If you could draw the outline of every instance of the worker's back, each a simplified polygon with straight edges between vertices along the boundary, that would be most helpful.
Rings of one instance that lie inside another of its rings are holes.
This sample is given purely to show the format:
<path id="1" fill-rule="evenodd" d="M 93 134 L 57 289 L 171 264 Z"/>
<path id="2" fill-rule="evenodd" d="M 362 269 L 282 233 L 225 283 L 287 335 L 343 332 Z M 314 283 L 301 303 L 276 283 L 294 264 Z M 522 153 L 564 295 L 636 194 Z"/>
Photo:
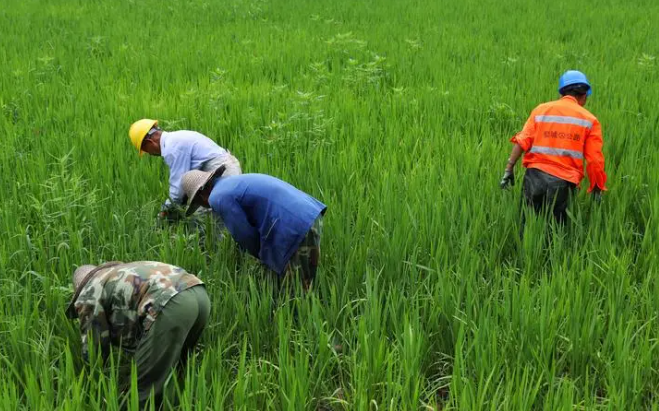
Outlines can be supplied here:
<path id="1" fill-rule="evenodd" d="M 326 209 L 325 204 L 284 181 L 268 175 L 254 173 L 221 178 L 215 184 L 209 198 L 209 203 L 213 210 L 221 216 L 233 238 L 253 255 L 261 260 L 274 271 L 281 274 L 291 256 L 296 250 L 314 222 Z"/>
<path id="2" fill-rule="evenodd" d="M 108 333 L 100 336 L 127 350 L 136 349 L 141 332 L 148 331 L 158 314 L 173 296 L 186 289 L 202 283 L 198 278 L 179 267 L 159 262 L 145 261 L 117 264 L 101 270 L 84 286 L 75 302 L 75 309 L 82 324 L 101 322 Z"/>
<path id="3" fill-rule="evenodd" d="M 517 140 L 526 152 L 523 163 L 526 168 L 537 168 L 547 173 L 578 185 L 584 176 L 583 163 L 586 142 L 593 132 L 601 136 L 600 126 L 596 117 L 578 103 L 574 97 L 566 96 L 561 99 L 540 105 L 533 110 L 522 132 L 517 136 Z"/>

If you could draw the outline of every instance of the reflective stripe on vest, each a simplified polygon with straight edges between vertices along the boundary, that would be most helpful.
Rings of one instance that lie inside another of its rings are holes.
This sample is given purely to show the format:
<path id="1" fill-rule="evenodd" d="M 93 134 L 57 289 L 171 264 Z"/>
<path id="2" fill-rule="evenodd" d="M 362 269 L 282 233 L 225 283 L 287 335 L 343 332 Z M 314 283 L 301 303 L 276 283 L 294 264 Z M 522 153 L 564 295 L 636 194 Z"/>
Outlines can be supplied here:
<path id="1" fill-rule="evenodd" d="M 569 157 L 581 160 L 583 159 L 583 153 L 579 151 L 559 148 L 540 146 L 533 146 L 529 152 L 534 153 L 552 155 Z"/>
<path id="2" fill-rule="evenodd" d="M 589 129 L 592 128 L 592 123 L 590 120 L 582 119 L 575 117 L 566 116 L 544 115 L 535 116 L 535 122 L 538 123 L 542 122 L 547 123 L 568 124 L 580 126 L 585 127 Z"/>

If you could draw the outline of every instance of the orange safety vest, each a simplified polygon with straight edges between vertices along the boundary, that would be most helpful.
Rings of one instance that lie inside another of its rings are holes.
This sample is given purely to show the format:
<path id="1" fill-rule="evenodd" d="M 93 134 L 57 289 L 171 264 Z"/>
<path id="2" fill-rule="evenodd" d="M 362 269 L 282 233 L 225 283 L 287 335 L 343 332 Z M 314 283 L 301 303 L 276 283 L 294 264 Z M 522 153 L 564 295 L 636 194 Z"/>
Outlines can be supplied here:
<path id="1" fill-rule="evenodd" d="M 533 110 L 522 131 L 513 137 L 511 141 L 520 145 L 525 152 L 522 165 L 527 168 L 536 168 L 554 176 L 573 183 L 579 185 L 584 176 L 584 158 L 587 163 L 587 169 L 590 182 L 589 192 L 597 185 L 601 190 L 606 190 L 605 184 L 607 178 L 604 169 L 604 157 L 602 151 L 603 142 L 600 123 L 594 115 L 578 104 L 577 100 L 571 96 L 565 96 L 558 100 L 539 105 Z"/>

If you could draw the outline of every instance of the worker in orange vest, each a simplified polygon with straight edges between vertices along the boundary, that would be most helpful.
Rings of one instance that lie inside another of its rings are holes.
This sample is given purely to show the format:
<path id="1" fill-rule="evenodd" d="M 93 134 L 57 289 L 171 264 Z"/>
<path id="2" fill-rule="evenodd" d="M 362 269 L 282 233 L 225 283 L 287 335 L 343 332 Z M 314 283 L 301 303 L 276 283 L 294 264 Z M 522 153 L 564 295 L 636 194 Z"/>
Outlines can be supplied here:
<path id="1" fill-rule="evenodd" d="M 594 115 L 584 108 L 587 100 L 592 92 L 592 88 L 586 76 L 582 72 L 571 70 L 566 72 L 560 77 L 558 90 L 562 97 L 558 100 L 542 104 L 535 108 L 526 122 L 522 131 L 515 135 L 511 140 L 514 145 L 500 185 L 502 189 L 514 185 L 514 165 L 524 152 L 523 165 L 527 170 L 523 182 L 523 195 L 526 203 L 539 213 L 545 206 L 551 209 L 556 220 L 562 224 L 567 218 L 566 210 L 571 196 L 584 177 L 584 158 L 590 184 L 588 192 L 592 192 L 596 201 L 601 202 L 601 192 L 607 190 L 605 186 L 607 178 L 604 168 L 604 157 L 602 151 L 603 141 L 600 123 Z"/>

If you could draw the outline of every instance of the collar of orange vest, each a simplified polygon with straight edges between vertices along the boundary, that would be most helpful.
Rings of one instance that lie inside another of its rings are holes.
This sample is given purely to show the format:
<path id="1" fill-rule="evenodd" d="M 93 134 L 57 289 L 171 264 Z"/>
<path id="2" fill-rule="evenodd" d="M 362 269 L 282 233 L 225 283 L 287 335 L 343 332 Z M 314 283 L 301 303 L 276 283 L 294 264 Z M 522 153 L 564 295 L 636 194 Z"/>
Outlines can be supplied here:
<path id="1" fill-rule="evenodd" d="M 568 95 L 561 97 L 561 100 L 569 100 L 573 102 L 578 104 L 578 102 L 576 98 L 572 96 Z"/>

